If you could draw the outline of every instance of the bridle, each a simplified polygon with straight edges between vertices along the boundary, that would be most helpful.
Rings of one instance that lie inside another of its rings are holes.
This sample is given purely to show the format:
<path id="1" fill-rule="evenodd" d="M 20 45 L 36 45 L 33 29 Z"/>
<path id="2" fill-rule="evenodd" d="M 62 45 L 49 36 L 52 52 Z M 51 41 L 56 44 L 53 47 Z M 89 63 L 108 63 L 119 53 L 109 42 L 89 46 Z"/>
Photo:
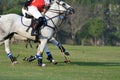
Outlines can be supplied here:
<path id="1" fill-rule="evenodd" d="M 64 22 L 66 17 L 69 15 L 70 9 L 71 8 L 66 8 L 64 3 L 62 4 L 61 5 L 59 0 L 57 3 L 57 1 L 55 2 L 59 5 L 57 6 L 59 10 L 53 9 L 49 9 L 49 11 L 54 13 L 58 13 L 59 14 L 51 18 L 46 15 L 44 16 L 48 18 L 47 21 L 51 20 L 51 21 L 54 25 L 56 27 L 53 27 L 49 25 L 44 25 L 51 28 L 54 30 L 57 30 L 57 27 L 60 27 L 63 23 Z M 64 17 L 58 25 L 55 24 L 53 20 L 54 18 L 59 17 L 59 19 L 61 15 Z M 60 10 L 60 6 L 64 7 L 66 9 L 64 10 Z"/>

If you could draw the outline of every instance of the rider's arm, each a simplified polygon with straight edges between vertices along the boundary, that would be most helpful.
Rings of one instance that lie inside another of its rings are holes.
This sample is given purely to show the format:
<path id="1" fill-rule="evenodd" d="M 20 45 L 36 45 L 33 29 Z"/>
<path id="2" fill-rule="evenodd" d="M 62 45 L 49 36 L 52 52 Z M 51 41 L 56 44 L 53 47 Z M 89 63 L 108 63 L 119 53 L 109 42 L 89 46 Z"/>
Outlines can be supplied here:
<path id="1" fill-rule="evenodd" d="M 43 11 L 43 13 L 46 13 L 50 7 L 50 4 L 45 4 Z"/>

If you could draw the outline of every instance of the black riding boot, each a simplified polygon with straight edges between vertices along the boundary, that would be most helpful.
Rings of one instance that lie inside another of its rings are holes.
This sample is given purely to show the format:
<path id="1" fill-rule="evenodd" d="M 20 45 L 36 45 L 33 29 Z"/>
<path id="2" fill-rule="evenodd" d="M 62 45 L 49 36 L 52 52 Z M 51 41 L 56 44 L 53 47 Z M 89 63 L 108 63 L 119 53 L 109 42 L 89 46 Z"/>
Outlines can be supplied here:
<path id="1" fill-rule="evenodd" d="M 35 36 L 39 35 L 39 34 L 38 30 L 34 29 L 32 29 L 31 36 Z"/>
<path id="2" fill-rule="evenodd" d="M 32 36 L 36 36 L 39 35 L 39 30 L 41 26 L 42 26 L 44 21 L 43 22 L 43 17 L 41 17 L 38 19 L 32 20 L 32 25 L 31 25 L 33 29 L 32 30 L 31 34 Z"/>
<path id="3" fill-rule="evenodd" d="M 39 34 L 37 28 L 38 30 L 39 21 L 36 19 L 37 20 L 33 20 L 31 25 L 32 27 L 32 29 L 31 36 L 35 36 Z"/>

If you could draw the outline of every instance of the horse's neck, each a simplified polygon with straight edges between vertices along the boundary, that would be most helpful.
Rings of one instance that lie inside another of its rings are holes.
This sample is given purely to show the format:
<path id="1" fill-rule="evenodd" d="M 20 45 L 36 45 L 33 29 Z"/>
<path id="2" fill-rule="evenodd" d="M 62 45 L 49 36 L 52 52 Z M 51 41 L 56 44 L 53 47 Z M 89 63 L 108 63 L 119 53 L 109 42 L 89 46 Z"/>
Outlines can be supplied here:
<path id="1" fill-rule="evenodd" d="M 55 23 L 53 24 L 57 24 L 59 20 L 59 14 L 58 10 L 59 12 L 58 4 L 54 3 L 55 4 L 52 4 L 50 8 L 45 15 L 46 15 L 50 18 L 46 18 L 51 20 Z"/>
<path id="2" fill-rule="evenodd" d="M 59 20 L 59 14 L 52 12 L 47 12 L 46 15 L 48 16 L 47 19 L 54 21 L 54 22 L 56 25 Z"/>

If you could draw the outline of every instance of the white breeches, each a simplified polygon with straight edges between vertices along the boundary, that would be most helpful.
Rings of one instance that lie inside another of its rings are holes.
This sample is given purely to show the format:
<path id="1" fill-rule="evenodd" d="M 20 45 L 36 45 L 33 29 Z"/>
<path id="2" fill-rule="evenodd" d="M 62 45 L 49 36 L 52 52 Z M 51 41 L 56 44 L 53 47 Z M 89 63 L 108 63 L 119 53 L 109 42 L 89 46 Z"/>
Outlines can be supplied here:
<path id="1" fill-rule="evenodd" d="M 40 14 L 40 11 L 36 8 L 38 7 L 32 6 L 28 6 L 28 10 L 26 10 L 23 8 L 22 7 L 22 12 L 25 17 L 25 13 L 26 13 L 33 16 L 34 18 L 38 19 L 38 18 L 43 16 L 41 12 Z"/>

